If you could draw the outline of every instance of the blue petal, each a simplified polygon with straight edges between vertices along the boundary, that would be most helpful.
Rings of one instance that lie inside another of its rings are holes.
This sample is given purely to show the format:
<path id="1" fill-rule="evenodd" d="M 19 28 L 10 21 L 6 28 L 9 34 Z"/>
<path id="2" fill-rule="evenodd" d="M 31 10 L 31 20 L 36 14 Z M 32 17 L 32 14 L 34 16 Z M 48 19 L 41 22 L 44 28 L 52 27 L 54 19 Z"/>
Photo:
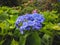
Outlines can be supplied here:
<path id="1" fill-rule="evenodd" d="M 28 26 L 33 26 L 35 24 L 33 23 L 35 22 L 31 21 L 26 22 L 28 23 Z"/>
<path id="2" fill-rule="evenodd" d="M 32 14 L 27 14 L 26 16 L 25 14 L 25 19 L 28 20 L 29 20 L 33 21 L 34 19 L 32 16 Z"/>

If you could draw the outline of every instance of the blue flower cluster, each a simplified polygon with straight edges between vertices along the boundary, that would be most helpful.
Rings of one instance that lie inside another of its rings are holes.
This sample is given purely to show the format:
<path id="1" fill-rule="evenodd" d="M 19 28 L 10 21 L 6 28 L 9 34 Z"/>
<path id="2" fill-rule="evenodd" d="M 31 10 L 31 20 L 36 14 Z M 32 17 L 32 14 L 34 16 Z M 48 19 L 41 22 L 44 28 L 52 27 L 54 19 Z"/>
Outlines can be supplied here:
<path id="1" fill-rule="evenodd" d="M 39 30 L 42 26 L 43 20 L 44 22 L 44 17 L 41 15 L 37 13 L 32 13 L 34 14 L 28 14 L 21 16 L 18 17 L 15 24 L 16 24 L 16 27 L 19 28 L 21 33 L 23 34 L 23 31 L 26 30 Z"/>

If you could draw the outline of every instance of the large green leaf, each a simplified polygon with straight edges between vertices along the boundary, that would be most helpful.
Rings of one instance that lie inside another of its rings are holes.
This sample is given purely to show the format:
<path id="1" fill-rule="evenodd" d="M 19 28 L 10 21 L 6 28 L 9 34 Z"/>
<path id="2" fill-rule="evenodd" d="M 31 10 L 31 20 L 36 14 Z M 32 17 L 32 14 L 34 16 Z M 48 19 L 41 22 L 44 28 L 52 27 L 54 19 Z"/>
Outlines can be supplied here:
<path id="1" fill-rule="evenodd" d="M 32 34 L 27 37 L 27 40 L 26 45 L 41 45 L 41 38 L 40 38 L 38 33 L 37 32 L 33 32 Z"/>

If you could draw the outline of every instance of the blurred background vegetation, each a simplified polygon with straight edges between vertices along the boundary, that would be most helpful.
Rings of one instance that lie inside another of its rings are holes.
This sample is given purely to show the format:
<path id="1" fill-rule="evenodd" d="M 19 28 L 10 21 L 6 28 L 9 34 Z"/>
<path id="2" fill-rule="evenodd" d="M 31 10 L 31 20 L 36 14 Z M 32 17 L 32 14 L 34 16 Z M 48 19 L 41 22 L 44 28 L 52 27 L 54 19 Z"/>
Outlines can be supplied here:
<path id="1" fill-rule="evenodd" d="M 21 42 L 19 40 L 21 39 L 19 39 L 21 35 L 18 29 L 16 29 L 15 24 L 15 22 L 18 16 L 23 15 L 27 13 L 32 13 L 33 10 L 36 9 L 38 10 L 38 13 L 43 14 L 45 18 L 45 22 L 43 24 L 43 28 L 37 33 L 39 33 L 39 37 L 41 40 L 42 44 L 40 45 L 60 45 L 60 0 L 0 0 L 0 45 L 21 45 L 19 43 Z M 31 43 L 35 43 L 35 44 L 33 45 L 37 44 L 37 41 L 36 43 L 33 41 L 32 40 L 34 39 L 30 37 L 31 36 L 28 36 L 26 42 L 26 44 L 24 45 L 31 45 Z M 34 41 L 40 40 L 38 39 L 36 38 L 38 37 L 34 38 L 35 39 L 37 39 L 37 40 Z M 30 38 L 31 38 L 32 39 L 29 43 Z"/>
<path id="2" fill-rule="evenodd" d="M 60 11 L 59 7 L 60 8 L 59 4 L 60 5 L 59 1 L 60 3 L 60 0 L 0 0 L 0 6 L 7 6 L 12 7 L 21 6 L 24 7 L 22 6 L 27 6 L 30 5 L 31 7 L 33 3 L 33 7 L 34 6 L 43 11 L 46 10 L 50 10 L 54 9 Z"/>

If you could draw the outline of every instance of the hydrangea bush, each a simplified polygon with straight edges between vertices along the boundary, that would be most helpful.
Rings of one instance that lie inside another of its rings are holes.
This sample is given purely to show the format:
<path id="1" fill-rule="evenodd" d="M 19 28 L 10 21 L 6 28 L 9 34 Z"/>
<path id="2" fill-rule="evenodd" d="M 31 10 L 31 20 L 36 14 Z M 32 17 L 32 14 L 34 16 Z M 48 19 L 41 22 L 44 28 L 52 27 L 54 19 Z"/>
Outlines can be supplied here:
<path id="1" fill-rule="evenodd" d="M 60 43 L 59 44 L 60 40 L 59 41 L 60 33 L 60 24 L 59 26 L 60 20 L 60 15 L 57 11 L 51 10 L 53 11 L 47 11 L 41 12 L 40 9 L 38 14 L 36 11 L 35 9 L 33 12 L 31 11 L 35 8 L 33 6 L 33 9 L 28 8 L 24 9 L 23 10 L 24 10 L 23 13 L 22 12 L 22 8 L 21 10 L 19 6 L 17 10 L 17 6 L 16 9 L 14 6 L 13 8 L 7 7 L 0 7 L 1 11 L 0 9 L 0 45 L 59 45 Z M 19 16 L 19 14 L 23 14 L 26 15 Z M 25 13 L 27 12 L 29 14 L 26 14 Z M 33 13 L 31 15 L 30 11 L 31 12 Z M 42 13 L 43 15 L 41 15 Z M 44 17 L 42 16 L 44 15 Z"/>

